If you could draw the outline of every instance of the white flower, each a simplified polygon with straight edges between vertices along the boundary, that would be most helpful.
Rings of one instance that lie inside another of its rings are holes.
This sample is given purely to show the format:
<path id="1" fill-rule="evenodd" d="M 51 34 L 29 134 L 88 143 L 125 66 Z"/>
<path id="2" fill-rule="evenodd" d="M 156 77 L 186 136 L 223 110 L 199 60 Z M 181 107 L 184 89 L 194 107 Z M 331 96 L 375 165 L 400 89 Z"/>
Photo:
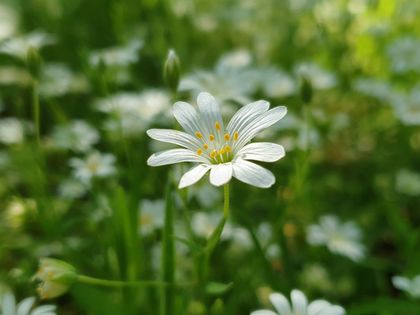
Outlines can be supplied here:
<path id="1" fill-rule="evenodd" d="M 403 124 L 410 125 L 420 125 L 420 84 L 412 89 L 410 93 L 394 93 L 392 99 L 391 99 L 396 115 Z"/>
<path id="2" fill-rule="evenodd" d="M 396 288 L 406 292 L 411 296 L 415 298 L 420 298 L 420 275 L 418 275 L 411 279 L 410 279 L 406 277 L 399 276 L 395 276 L 392 278 L 392 282 L 394 286 Z"/>
<path id="3" fill-rule="evenodd" d="M 197 99 L 198 111 L 191 105 L 185 102 L 178 102 L 174 104 L 173 109 L 174 116 L 186 132 L 166 129 L 151 129 L 146 132 L 152 139 L 178 145 L 184 148 L 173 149 L 153 154 L 147 161 L 149 166 L 158 166 L 186 162 L 199 163 L 181 177 L 179 188 L 184 188 L 197 182 L 210 170 L 210 183 L 217 187 L 223 185 L 231 180 L 232 176 L 248 184 L 267 189 L 275 183 L 275 177 L 270 171 L 250 161 L 274 162 L 282 158 L 285 154 L 284 148 L 280 145 L 266 142 L 249 143 L 259 132 L 271 126 L 284 117 L 287 111 L 283 105 L 269 110 L 269 102 L 261 100 L 251 103 L 243 107 L 233 116 L 228 125 L 224 126 L 218 105 L 213 96 L 204 92 L 199 94 Z"/>
<path id="4" fill-rule="evenodd" d="M 401 169 L 403 170 L 399 170 L 396 176 L 396 187 L 395 187 L 398 192 L 413 196 L 417 196 L 420 195 L 420 174 L 412 172 L 406 169 Z"/>
<path id="5" fill-rule="evenodd" d="M 0 85 L 14 85 L 25 86 L 29 85 L 31 81 L 31 77 L 29 73 L 25 69 L 14 66 L 3 66 L 1 67 L 0 68 Z"/>
<path id="6" fill-rule="evenodd" d="M 137 62 L 138 58 L 139 58 L 138 53 L 143 46 L 143 42 L 139 40 L 131 40 L 127 45 L 123 46 L 119 46 L 106 48 L 92 52 L 89 59 L 91 65 L 96 66 L 103 62 L 108 66 L 125 66 Z"/>
<path id="7" fill-rule="evenodd" d="M 313 88 L 321 90 L 324 89 L 328 89 L 332 88 L 336 86 L 337 82 L 336 76 L 334 74 L 323 69 L 318 65 L 314 63 L 303 63 L 298 65 L 296 69 L 297 74 L 304 77 L 309 80 Z"/>
<path id="8" fill-rule="evenodd" d="M 35 297 L 30 297 L 26 298 L 17 304 L 16 303 L 16 299 L 13 293 L 9 292 L 4 292 L 0 297 L 0 315 L 56 315 L 56 306 L 47 304 L 45 305 L 34 307 L 35 301 L 36 301 Z"/>
<path id="9" fill-rule="evenodd" d="M 112 175 L 116 172 L 115 165 L 115 157 L 111 154 L 103 154 L 99 152 L 91 152 L 85 159 L 75 158 L 70 159 L 70 165 L 73 169 L 73 176 L 80 181 L 88 185 L 93 177 L 106 177 Z"/>
<path id="10" fill-rule="evenodd" d="M 162 228 L 164 224 L 165 204 L 165 200 L 161 199 L 157 200 L 142 200 L 140 204 L 139 211 L 139 222 L 140 226 L 139 229 L 143 235 L 147 235 L 151 234 L 154 230 L 158 228 Z"/>
<path id="11" fill-rule="evenodd" d="M 18 23 L 19 17 L 16 11 L 10 6 L 3 3 L 1 3 L 0 6 L 0 41 L 13 35 L 16 31 L 18 27 Z"/>
<path id="12" fill-rule="evenodd" d="M 58 63 L 51 63 L 45 65 L 42 69 L 41 77 L 40 81 L 39 90 L 40 95 L 46 97 L 57 97 L 65 95 L 71 93 L 79 93 L 86 92 L 89 86 L 86 78 L 80 75 L 76 74 L 70 69 L 66 65 Z"/>
<path id="13" fill-rule="evenodd" d="M 285 72 L 281 70 L 274 67 L 266 67 L 255 71 L 258 76 L 263 93 L 269 97 L 285 97 L 290 95 L 294 93 L 296 89 L 296 84 L 294 80 Z"/>
<path id="14" fill-rule="evenodd" d="M 23 123 L 19 120 L 15 118 L 2 118 L 4 119 L 0 119 L 0 142 L 6 144 L 14 144 L 22 142 L 24 139 L 24 132 L 25 127 Z"/>
<path id="15" fill-rule="evenodd" d="M 85 152 L 91 149 L 93 145 L 99 141 L 99 132 L 83 120 L 75 120 L 64 125 L 57 126 L 54 130 L 52 136 L 52 145 L 55 147 L 65 149 L 70 149 L 79 152 Z"/>
<path id="16" fill-rule="evenodd" d="M 389 101 L 392 96 L 393 92 L 392 93 L 392 88 L 388 82 L 383 80 L 370 78 L 359 78 L 354 81 L 353 87 L 355 90 L 363 94 L 385 101 Z"/>
<path id="17" fill-rule="evenodd" d="M 72 179 L 67 179 L 60 183 L 60 184 L 58 188 L 58 193 L 62 198 L 71 200 L 76 199 L 81 197 L 85 194 L 87 189 L 86 185 L 76 180 Z"/>
<path id="18" fill-rule="evenodd" d="M 283 294 L 278 293 L 274 293 L 270 294 L 269 299 L 274 308 L 276 312 L 269 310 L 260 310 L 252 312 L 251 315 L 345 315 L 345 310 L 340 306 L 334 305 L 325 300 L 316 300 L 308 304 L 307 299 L 303 292 L 295 289 L 291 291 L 291 304 L 288 300 Z"/>
<path id="19" fill-rule="evenodd" d="M 392 69 L 397 73 L 404 73 L 410 71 L 420 71 L 420 57 L 418 53 L 420 49 L 420 39 L 413 37 L 406 36 L 404 37 L 398 38 L 391 43 L 388 48 L 388 55 L 391 60 L 391 65 Z"/>
<path id="20" fill-rule="evenodd" d="M 221 214 L 217 212 L 213 212 L 209 213 L 205 212 L 195 212 L 191 219 L 191 224 L 194 234 L 198 236 L 206 239 L 211 236 L 211 235 L 216 228 L 222 218 Z M 232 227 L 229 223 L 227 223 L 222 233 L 221 237 L 224 241 L 231 237 Z"/>
<path id="21" fill-rule="evenodd" d="M 365 247 L 360 242 L 361 236 L 361 232 L 358 226 L 353 222 L 349 222 L 341 223 L 338 218 L 332 215 L 326 215 L 321 217 L 318 224 L 310 225 L 307 230 L 307 240 L 310 245 L 326 245 L 330 251 L 347 257 L 355 261 L 359 261 L 363 259 L 365 255 Z"/>
<path id="22" fill-rule="evenodd" d="M 24 35 L 10 38 L 4 41 L 0 45 L 0 52 L 11 55 L 24 59 L 27 55 L 30 48 L 33 48 L 39 50 L 43 47 L 55 43 L 54 37 L 44 32 L 40 31 L 34 31 Z"/>

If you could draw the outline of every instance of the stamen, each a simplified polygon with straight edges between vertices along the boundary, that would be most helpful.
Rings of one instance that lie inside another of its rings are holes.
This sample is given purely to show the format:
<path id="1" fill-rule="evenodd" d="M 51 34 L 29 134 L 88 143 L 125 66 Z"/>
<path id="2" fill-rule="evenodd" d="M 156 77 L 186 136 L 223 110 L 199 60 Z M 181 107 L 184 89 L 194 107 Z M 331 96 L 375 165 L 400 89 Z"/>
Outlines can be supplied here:
<path id="1" fill-rule="evenodd" d="M 198 155 L 202 155 L 203 152 L 202 149 L 198 149 L 197 152 Z"/>
<path id="2" fill-rule="evenodd" d="M 229 133 L 226 133 L 224 136 L 225 141 L 229 141 L 230 140 L 230 136 Z"/>
<path id="3" fill-rule="evenodd" d="M 222 130 L 221 129 L 220 123 L 217 121 L 215 123 L 215 129 L 218 131 Z"/>
<path id="4" fill-rule="evenodd" d="M 225 145 L 224 150 L 226 153 L 232 152 L 231 151 L 231 147 L 229 145 Z"/>
<path id="5" fill-rule="evenodd" d="M 220 155 L 223 155 L 225 151 L 224 151 L 223 147 L 222 149 L 218 151 L 219 156 Z"/>
<path id="6" fill-rule="evenodd" d="M 212 141 L 214 141 L 215 137 L 213 134 L 210 134 L 209 136 L 209 140 Z"/>
<path id="7" fill-rule="evenodd" d="M 215 158 L 217 154 L 217 152 L 218 151 L 214 150 L 210 153 L 210 156 L 211 158 Z"/>
<path id="8" fill-rule="evenodd" d="M 203 146 L 203 147 L 206 151 L 209 147 L 207 143 L 204 143 Z"/>
<path id="9" fill-rule="evenodd" d="M 202 132 L 196 131 L 195 133 L 196 137 L 200 139 L 203 138 L 202 134 L 200 133 Z"/>
<path id="10" fill-rule="evenodd" d="M 238 136 L 239 136 L 238 132 L 234 132 L 233 136 L 233 140 L 235 141 L 238 140 Z"/>

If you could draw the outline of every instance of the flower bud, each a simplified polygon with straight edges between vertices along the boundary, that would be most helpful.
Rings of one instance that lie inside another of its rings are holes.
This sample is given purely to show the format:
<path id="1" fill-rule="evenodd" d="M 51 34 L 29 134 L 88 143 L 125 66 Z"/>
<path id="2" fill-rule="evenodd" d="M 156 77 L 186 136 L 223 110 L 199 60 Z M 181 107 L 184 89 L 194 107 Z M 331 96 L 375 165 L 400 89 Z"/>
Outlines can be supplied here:
<path id="1" fill-rule="evenodd" d="M 27 65 L 29 72 L 34 79 L 39 79 L 41 70 L 42 60 L 41 56 L 39 54 L 38 50 L 32 47 L 28 49 L 27 58 Z"/>
<path id="2" fill-rule="evenodd" d="M 67 292 L 71 285 L 75 282 L 77 278 L 77 274 L 75 268 L 71 265 L 63 261 L 55 259 L 49 258 L 42 258 L 40 261 L 39 269 L 33 278 L 40 282 L 37 290 L 39 294 L 42 299 L 49 299 L 57 297 Z"/>
<path id="3" fill-rule="evenodd" d="M 300 89 L 300 94 L 301 98 L 304 103 L 310 103 L 312 99 L 313 94 L 313 90 L 312 85 L 310 81 L 306 76 L 302 76 L 301 84 Z"/>
<path id="4" fill-rule="evenodd" d="M 180 61 L 177 55 L 173 49 L 169 50 L 167 58 L 164 65 L 164 78 L 165 82 L 167 85 L 171 90 L 171 91 L 175 92 L 177 91 L 180 79 Z"/>

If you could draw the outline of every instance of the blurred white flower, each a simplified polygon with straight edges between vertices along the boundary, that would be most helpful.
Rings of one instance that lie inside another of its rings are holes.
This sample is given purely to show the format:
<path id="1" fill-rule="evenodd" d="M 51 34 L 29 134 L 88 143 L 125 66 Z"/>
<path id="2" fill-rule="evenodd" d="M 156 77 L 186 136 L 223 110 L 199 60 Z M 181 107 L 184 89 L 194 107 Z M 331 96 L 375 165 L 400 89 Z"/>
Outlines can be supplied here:
<path id="1" fill-rule="evenodd" d="M 420 175 L 419 173 L 415 173 L 409 170 L 405 169 L 402 169 L 397 172 L 396 177 L 396 185 L 395 187 L 398 192 L 413 196 L 417 196 L 420 195 Z"/>
<path id="2" fill-rule="evenodd" d="M 79 181 L 74 179 L 66 179 L 59 184 L 58 189 L 58 193 L 62 198 L 72 200 L 79 198 L 85 195 L 87 191 L 87 189 L 86 185 Z"/>
<path id="3" fill-rule="evenodd" d="M 147 162 L 149 166 L 158 166 L 188 162 L 199 163 L 181 177 L 179 188 L 183 188 L 195 184 L 208 172 L 210 172 L 210 183 L 215 186 L 221 186 L 227 183 L 234 177 L 243 182 L 261 188 L 269 188 L 275 183 L 275 177 L 270 171 L 250 161 L 274 162 L 285 156 L 284 148 L 280 145 L 274 143 L 264 142 L 249 143 L 258 133 L 273 125 L 285 116 L 287 111 L 286 106 L 279 106 L 269 110 L 269 103 L 263 100 L 251 103 L 241 108 L 232 118 L 225 129 L 218 104 L 211 94 L 203 92 L 199 94 L 197 99 L 198 111 L 191 105 L 185 102 L 176 102 L 173 107 L 174 116 L 186 132 L 168 129 L 150 129 L 146 132 L 151 138 L 159 141 L 179 145 L 182 149 L 172 149 L 156 153 L 149 157 Z"/>
<path id="4" fill-rule="evenodd" d="M 32 32 L 22 35 L 9 38 L 0 43 L 0 53 L 3 53 L 15 56 L 24 59 L 26 59 L 29 49 L 32 48 L 39 50 L 45 46 L 50 45 L 55 43 L 55 38 L 51 35 L 42 31 L 32 31 Z"/>
<path id="5" fill-rule="evenodd" d="M 410 125 L 420 125 L 420 84 L 412 89 L 410 93 L 406 94 L 407 93 L 394 93 L 394 94 L 391 100 L 391 104 L 394 108 L 397 117 L 403 124 Z"/>
<path id="6" fill-rule="evenodd" d="M 206 208 L 213 206 L 218 203 L 221 199 L 222 198 L 220 190 L 213 186 L 208 184 L 209 183 L 205 183 L 202 185 L 197 185 L 190 187 L 192 188 L 188 190 L 189 195 L 194 196 L 196 197 L 198 201 L 203 207 L 208 207 Z"/>
<path id="7" fill-rule="evenodd" d="M 86 184 L 90 184 L 91 179 L 95 177 L 101 178 L 110 176 L 116 173 L 115 163 L 116 159 L 112 154 L 106 154 L 95 151 L 88 154 L 84 159 L 78 158 L 72 158 L 70 161 L 70 165 L 73 169 L 73 176 L 77 179 Z"/>
<path id="8" fill-rule="evenodd" d="M 137 62 L 139 57 L 139 52 L 143 45 L 143 41 L 135 39 L 122 46 L 111 47 L 98 50 L 92 52 L 89 58 L 90 64 L 94 66 L 98 66 L 102 62 L 108 66 L 126 66 L 133 63 Z"/>
<path id="9" fill-rule="evenodd" d="M 6 291 L 0 295 L 0 315 L 56 315 L 56 305 L 45 304 L 40 306 L 35 306 L 36 301 L 35 297 L 30 297 L 26 298 L 17 304 L 16 303 L 16 299 L 13 293 Z"/>
<path id="10" fill-rule="evenodd" d="M 7 5 L 4 3 L 0 3 L 0 41 L 9 37 L 13 36 L 17 30 L 18 26 L 19 17 L 15 9 L 11 6 Z"/>
<path id="11" fill-rule="evenodd" d="M 296 82 L 292 78 L 292 77 L 282 70 L 278 69 L 274 67 L 266 67 L 264 68 L 255 70 L 256 74 L 259 78 L 259 84 L 263 92 L 266 96 L 271 98 L 276 97 L 285 97 L 291 95 L 295 92 L 296 88 Z"/>
<path id="12" fill-rule="evenodd" d="M 248 50 L 244 49 L 238 49 L 233 51 L 232 51 L 225 54 L 219 59 L 216 65 L 216 69 L 218 69 L 218 71 L 235 70 L 243 68 L 250 66 L 250 65 L 252 61 L 252 56 L 250 52 Z"/>
<path id="13" fill-rule="evenodd" d="M 244 228 L 235 226 L 231 226 L 228 231 L 228 234 L 230 237 L 231 244 L 230 245 L 231 251 L 236 252 L 239 250 L 244 251 L 246 251 L 252 249 L 254 244 L 251 236 L 248 230 Z"/>
<path id="14" fill-rule="evenodd" d="M 191 224 L 193 232 L 198 236 L 207 239 L 213 232 L 221 220 L 222 218 L 222 214 L 218 212 L 209 212 L 211 213 L 203 212 L 195 212 L 191 219 Z M 227 222 L 220 238 L 224 240 L 230 239 L 232 226 Z"/>
<path id="15" fill-rule="evenodd" d="M 270 310 L 260 310 L 252 312 L 251 315 L 343 315 L 347 312 L 340 306 L 332 304 L 325 300 L 316 300 L 308 304 L 308 300 L 304 293 L 295 289 L 291 291 L 291 304 L 288 300 L 287 297 L 280 293 L 273 293 L 269 295 L 269 299 L 275 310 L 275 312 Z"/>
<path id="16" fill-rule="evenodd" d="M 331 252 L 345 256 L 357 262 L 362 260 L 365 255 L 365 247 L 361 242 L 362 234 L 360 228 L 353 222 L 349 222 L 341 223 L 337 217 L 332 215 L 324 215 L 319 220 L 319 224 L 310 225 L 307 229 L 307 240 L 310 245 L 325 245 Z"/>
<path id="17" fill-rule="evenodd" d="M 6 144 L 10 145 L 11 144 L 21 143 L 24 139 L 25 130 L 25 126 L 23 122 L 16 118 L 15 118 L 9 117 L 11 118 L 4 118 L 0 119 L 0 142 Z"/>
<path id="18" fill-rule="evenodd" d="M 357 91 L 363 94 L 385 101 L 389 101 L 393 93 L 392 88 L 388 82 L 384 80 L 377 79 L 371 78 L 357 78 L 353 84 L 353 88 Z"/>
<path id="19" fill-rule="evenodd" d="M 336 86 L 337 82 L 336 76 L 332 73 L 322 68 L 318 64 L 312 63 L 307 62 L 299 64 L 296 68 L 296 74 L 301 77 L 305 77 L 311 84 L 314 89 L 320 89 L 318 90 L 328 89 L 332 88 Z"/>
<path id="20" fill-rule="evenodd" d="M 85 152 L 91 149 L 99 140 L 99 132 L 94 128 L 86 122 L 82 120 L 74 120 L 65 124 L 56 126 L 51 136 L 52 146 L 58 148 L 65 149 L 69 149 L 73 150 L 77 152 Z"/>
<path id="21" fill-rule="evenodd" d="M 31 77 L 29 73 L 29 72 L 24 69 L 18 67 L 12 66 L 3 66 L 1 67 L 0 68 L 0 85 L 11 85 L 26 86 L 30 84 L 31 82 Z"/>
<path id="22" fill-rule="evenodd" d="M 420 38 L 413 37 L 409 36 L 406 36 L 395 39 L 389 46 L 387 51 L 391 62 L 391 67 L 394 72 L 399 73 L 404 73 L 410 71 L 420 72 L 420 57 L 419 53 L 420 47 Z"/>
<path id="23" fill-rule="evenodd" d="M 142 235 L 150 235 L 154 230 L 162 228 L 164 224 L 165 210 L 165 200 L 161 199 L 157 200 L 149 200 L 145 199 L 140 202 L 139 213 L 139 230 Z"/>
<path id="24" fill-rule="evenodd" d="M 41 96 L 48 97 L 57 97 L 72 93 L 82 93 L 87 91 L 89 87 L 87 79 L 83 76 L 75 73 L 70 69 L 66 65 L 58 63 L 50 63 L 45 65 L 42 69 L 39 87 L 39 92 Z"/>
<path id="25" fill-rule="evenodd" d="M 327 269 L 323 266 L 319 264 L 315 263 L 313 264 L 306 265 L 301 274 L 300 277 L 301 280 L 305 286 L 311 288 L 325 292 L 330 290 L 334 288 L 334 286 L 329 276 Z"/>
<path id="26" fill-rule="evenodd" d="M 417 275 L 411 279 L 407 277 L 399 276 L 395 276 L 392 278 L 392 282 L 395 288 L 406 292 L 412 297 L 416 298 L 420 298 L 420 275 Z"/>
<path id="27" fill-rule="evenodd" d="M 109 120 L 106 122 L 105 127 L 108 131 L 114 132 L 118 132 L 122 131 L 125 136 L 130 136 L 137 135 L 141 133 L 162 114 L 170 107 L 170 96 L 164 91 L 156 89 L 149 89 L 140 93 L 122 92 L 99 100 L 94 104 L 97 110 L 110 114 Z"/>

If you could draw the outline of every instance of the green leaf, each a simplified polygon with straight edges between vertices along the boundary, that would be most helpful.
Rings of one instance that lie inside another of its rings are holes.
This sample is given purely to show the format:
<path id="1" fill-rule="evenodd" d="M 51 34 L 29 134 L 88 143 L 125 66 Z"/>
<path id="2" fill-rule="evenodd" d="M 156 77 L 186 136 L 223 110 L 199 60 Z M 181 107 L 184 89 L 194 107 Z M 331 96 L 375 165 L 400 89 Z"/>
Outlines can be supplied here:
<path id="1" fill-rule="evenodd" d="M 227 284 L 216 282 L 209 282 L 206 286 L 206 292 L 210 295 L 222 295 L 229 291 L 233 286 L 234 285 L 233 282 L 227 283 Z"/>

